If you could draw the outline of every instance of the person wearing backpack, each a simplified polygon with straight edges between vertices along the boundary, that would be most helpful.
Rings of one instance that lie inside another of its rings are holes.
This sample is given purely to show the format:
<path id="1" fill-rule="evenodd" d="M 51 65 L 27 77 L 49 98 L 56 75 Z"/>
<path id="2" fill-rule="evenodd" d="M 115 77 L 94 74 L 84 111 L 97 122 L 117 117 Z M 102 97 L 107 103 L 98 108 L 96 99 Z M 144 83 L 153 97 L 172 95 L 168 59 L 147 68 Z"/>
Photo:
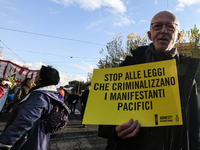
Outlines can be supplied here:
<path id="1" fill-rule="evenodd" d="M 45 127 L 44 118 L 48 118 L 48 115 L 51 114 L 51 111 L 54 107 L 56 103 L 64 103 L 64 99 L 62 95 L 57 91 L 56 86 L 59 82 L 60 79 L 58 71 L 50 66 L 42 66 L 38 72 L 35 78 L 35 82 L 36 86 L 30 89 L 28 94 L 20 103 L 18 107 L 18 112 L 16 117 L 12 124 L 8 126 L 4 133 L 0 136 L 0 150 L 2 146 L 3 147 L 13 150 L 22 150 L 26 149 L 31 150 L 47 150 L 50 138 L 51 132 L 46 133 Z"/>

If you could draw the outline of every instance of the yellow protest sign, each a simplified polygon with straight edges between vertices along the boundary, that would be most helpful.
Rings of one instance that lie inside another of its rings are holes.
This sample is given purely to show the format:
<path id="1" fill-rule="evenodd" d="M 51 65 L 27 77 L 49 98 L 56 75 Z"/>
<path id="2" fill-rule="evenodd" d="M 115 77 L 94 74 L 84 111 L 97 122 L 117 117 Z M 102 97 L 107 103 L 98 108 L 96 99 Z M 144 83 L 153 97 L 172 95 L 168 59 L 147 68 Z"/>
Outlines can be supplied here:
<path id="1" fill-rule="evenodd" d="M 182 125 L 182 118 L 180 102 L 178 82 L 176 65 L 176 61 L 174 59 L 172 60 L 162 61 L 158 62 L 127 66 L 123 67 L 100 69 L 94 69 L 91 87 L 83 120 L 83 124 L 94 124 L 115 125 L 119 125 L 129 121 L 132 117 L 134 120 L 138 120 L 142 127 L 162 126 L 177 125 Z"/>
<path id="2" fill-rule="evenodd" d="M 14 73 L 10 76 L 7 78 L 11 83 L 12 84 L 11 89 L 13 89 L 15 85 L 16 76 L 16 72 Z"/>

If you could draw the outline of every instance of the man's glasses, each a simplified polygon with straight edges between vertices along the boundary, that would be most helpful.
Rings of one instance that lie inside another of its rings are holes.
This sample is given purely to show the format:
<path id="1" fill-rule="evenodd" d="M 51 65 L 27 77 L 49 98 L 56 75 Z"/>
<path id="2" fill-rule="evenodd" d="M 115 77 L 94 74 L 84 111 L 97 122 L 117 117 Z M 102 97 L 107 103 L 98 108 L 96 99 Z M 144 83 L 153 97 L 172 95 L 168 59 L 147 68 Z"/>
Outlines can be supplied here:
<path id="1" fill-rule="evenodd" d="M 168 31 L 173 31 L 177 29 L 175 28 L 179 25 L 175 23 L 170 23 L 164 24 L 160 23 L 156 22 L 157 23 L 151 23 L 152 27 L 154 31 L 158 31 L 162 29 L 163 27 L 163 25 L 165 25 L 165 26 Z"/>

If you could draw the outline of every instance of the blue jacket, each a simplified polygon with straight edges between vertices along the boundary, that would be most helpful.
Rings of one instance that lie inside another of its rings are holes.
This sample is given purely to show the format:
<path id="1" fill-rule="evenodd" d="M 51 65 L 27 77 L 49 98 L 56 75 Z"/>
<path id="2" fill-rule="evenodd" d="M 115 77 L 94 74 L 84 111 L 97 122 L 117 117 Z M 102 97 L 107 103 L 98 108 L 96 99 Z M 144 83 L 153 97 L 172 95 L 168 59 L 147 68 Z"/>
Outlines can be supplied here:
<path id="1" fill-rule="evenodd" d="M 55 101 L 64 102 L 64 99 L 62 95 L 58 92 L 57 91 L 55 86 L 51 86 L 47 86 L 34 90 L 24 98 L 18 107 L 18 113 L 16 118 L 13 122 L 6 130 L 1 136 L 0 141 L 0 145 L 6 145 L 12 147 L 12 149 L 10 150 L 22 150 L 26 149 L 31 150 L 47 150 L 49 139 L 50 141 L 50 133 L 46 134 L 45 135 L 45 131 L 44 126 L 42 122 L 41 117 L 46 116 L 49 114 L 53 107 L 53 103 L 55 99 Z"/>

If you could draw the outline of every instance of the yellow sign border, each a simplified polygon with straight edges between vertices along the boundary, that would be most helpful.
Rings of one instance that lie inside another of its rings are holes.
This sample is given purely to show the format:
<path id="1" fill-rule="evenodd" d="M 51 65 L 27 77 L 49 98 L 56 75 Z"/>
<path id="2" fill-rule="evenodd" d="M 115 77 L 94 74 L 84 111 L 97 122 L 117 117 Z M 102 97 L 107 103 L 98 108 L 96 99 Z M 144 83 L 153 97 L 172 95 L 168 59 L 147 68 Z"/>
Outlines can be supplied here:
<path id="1" fill-rule="evenodd" d="M 113 125 L 119 125 L 129 121 L 131 117 L 132 118 L 139 121 L 143 127 L 163 126 L 176 125 L 182 125 L 182 118 L 180 100 L 178 82 L 177 71 L 176 66 L 176 62 L 173 58 L 173 60 L 162 61 L 158 62 L 127 66 L 123 67 L 100 69 L 94 69 L 91 87 L 83 120 L 83 124 L 90 124 Z M 126 83 L 131 83 L 132 89 L 124 89 L 124 87 L 128 88 L 127 87 Z M 140 89 L 133 88 L 135 83 L 140 83 Z M 151 86 L 154 79 L 156 87 Z M 112 93 L 116 94 L 114 97 Z"/>

